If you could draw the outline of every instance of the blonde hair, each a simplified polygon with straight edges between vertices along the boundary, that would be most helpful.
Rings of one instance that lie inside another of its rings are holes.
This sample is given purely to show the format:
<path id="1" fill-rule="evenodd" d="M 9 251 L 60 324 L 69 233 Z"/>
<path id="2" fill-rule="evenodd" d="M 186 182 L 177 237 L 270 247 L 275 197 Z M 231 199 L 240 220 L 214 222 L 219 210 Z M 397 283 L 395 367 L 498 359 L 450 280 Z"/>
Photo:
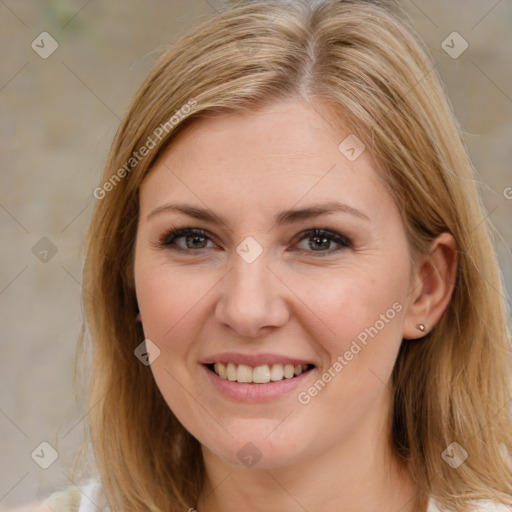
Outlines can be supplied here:
<path id="1" fill-rule="evenodd" d="M 510 343 L 502 285 L 491 241 L 490 229 L 474 181 L 473 172 L 453 114 L 429 55 L 401 16 L 380 2 L 327 0 L 316 2 L 296 1 L 285 5 L 277 1 L 244 2 L 200 23 L 162 55 L 136 95 L 113 141 L 88 234 L 82 295 L 92 344 L 92 369 L 89 398 L 89 425 L 94 454 L 106 496 L 114 512 L 186 510 L 196 504 L 205 478 L 199 443 L 181 426 L 162 397 L 149 368 L 134 357 L 134 350 L 144 338 L 141 326 L 134 321 L 137 310 L 133 276 L 133 252 L 138 219 L 138 190 L 152 164 L 182 128 L 206 111 L 236 112 L 300 95 L 313 105 L 328 105 L 385 167 L 387 182 L 401 212 L 412 253 L 427 253 L 430 242 L 443 231 L 453 234 L 458 247 L 458 268 L 452 300 L 438 325 L 420 343 L 403 342 L 393 373 L 394 400 L 390 418 L 390 441 L 397 459 L 408 462 L 424 505 L 430 497 L 458 511 L 465 510 L 471 499 L 492 499 L 512 506 L 512 469 L 504 458 L 512 453 L 512 425 L 507 405 L 511 396 Z M 456 470 L 443 460 L 443 451 L 455 441 L 470 455 Z M 133 156 L 142 146 L 147 148 L 144 159 Z M 79 347 L 84 350 L 85 335 Z"/>

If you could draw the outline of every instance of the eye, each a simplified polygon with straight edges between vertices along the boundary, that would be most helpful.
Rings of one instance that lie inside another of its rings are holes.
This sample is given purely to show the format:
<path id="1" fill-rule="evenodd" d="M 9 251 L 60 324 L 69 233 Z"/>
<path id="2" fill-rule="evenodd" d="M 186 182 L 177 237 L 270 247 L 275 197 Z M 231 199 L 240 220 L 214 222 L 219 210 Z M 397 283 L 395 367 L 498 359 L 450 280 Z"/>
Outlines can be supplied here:
<path id="1" fill-rule="evenodd" d="M 328 254 L 352 247 L 351 241 L 347 238 L 333 231 L 314 228 L 300 234 L 300 243 L 296 245 L 300 250 L 304 250 L 307 252 L 317 252 L 320 257 Z M 332 247 L 333 243 L 341 247 L 333 250 L 326 250 Z M 306 249 L 300 247 L 302 241 L 306 241 Z"/>
<path id="2" fill-rule="evenodd" d="M 176 249 L 185 251 L 189 249 L 195 250 L 208 248 L 207 245 L 208 241 L 211 241 L 208 233 L 203 230 L 196 228 L 186 228 L 182 229 L 173 230 L 166 234 L 160 241 L 158 245 L 162 247 Z M 180 240 L 180 243 L 176 242 Z"/>
<path id="3" fill-rule="evenodd" d="M 298 250 L 305 252 L 316 253 L 316 256 L 323 256 L 352 247 L 351 241 L 347 238 L 333 231 L 323 229 L 313 228 L 299 234 L 295 239 L 299 241 L 291 250 L 293 251 Z M 198 228 L 184 228 L 180 229 L 173 229 L 162 237 L 156 244 L 158 247 L 187 252 L 218 247 L 212 240 L 208 232 Z M 333 245 L 338 245 L 338 248 L 332 248 Z M 212 245 L 208 246 L 209 241 Z"/>

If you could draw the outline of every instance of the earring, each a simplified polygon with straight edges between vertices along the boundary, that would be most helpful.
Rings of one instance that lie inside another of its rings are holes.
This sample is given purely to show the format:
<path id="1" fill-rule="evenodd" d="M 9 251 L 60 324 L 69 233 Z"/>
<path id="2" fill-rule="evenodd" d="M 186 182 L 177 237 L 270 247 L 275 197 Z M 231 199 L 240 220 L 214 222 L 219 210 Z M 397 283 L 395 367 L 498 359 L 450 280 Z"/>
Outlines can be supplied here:
<path id="1" fill-rule="evenodd" d="M 426 323 L 425 324 L 421 323 L 415 326 L 421 333 L 425 333 L 430 330 L 430 325 Z M 422 336 L 418 336 L 420 337 L 406 338 L 405 337 L 404 341 L 411 342 L 420 342 L 425 338 Z"/>

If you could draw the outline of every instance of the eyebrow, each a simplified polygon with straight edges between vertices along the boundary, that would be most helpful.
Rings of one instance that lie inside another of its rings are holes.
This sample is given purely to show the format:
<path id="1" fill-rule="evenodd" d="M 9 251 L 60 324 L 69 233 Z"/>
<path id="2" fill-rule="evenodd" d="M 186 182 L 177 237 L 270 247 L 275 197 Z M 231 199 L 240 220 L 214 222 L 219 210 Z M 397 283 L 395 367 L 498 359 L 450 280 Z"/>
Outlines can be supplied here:
<path id="1" fill-rule="evenodd" d="M 345 213 L 370 222 L 369 216 L 364 212 L 354 207 L 335 201 L 325 203 L 312 205 L 304 208 L 287 210 L 280 213 L 274 219 L 275 224 L 279 226 L 313 218 L 323 215 L 338 213 Z M 224 220 L 210 209 L 195 206 L 183 203 L 169 203 L 156 208 L 147 215 L 146 219 L 147 221 L 159 213 L 168 212 L 177 212 L 197 219 L 215 224 L 219 224 L 228 225 Z"/>

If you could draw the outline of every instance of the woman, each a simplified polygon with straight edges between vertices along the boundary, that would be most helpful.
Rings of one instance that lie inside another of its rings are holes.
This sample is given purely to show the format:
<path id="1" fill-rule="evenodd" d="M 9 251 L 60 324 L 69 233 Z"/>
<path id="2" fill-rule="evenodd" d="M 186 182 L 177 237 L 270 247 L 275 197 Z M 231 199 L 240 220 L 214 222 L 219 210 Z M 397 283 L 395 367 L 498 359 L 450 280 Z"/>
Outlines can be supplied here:
<path id="1" fill-rule="evenodd" d="M 83 493 L 69 490 L 46 500 L 53 509 L 84 510 L 103 501 L 113 511 L 365 511 L 512 510 L 510 387 L 510 341 L 498 269 L 468 156 L 431 60 L 393 8 L 380 2 L 327 0 L 318 2 L 255 2 L 239 5 L 199 25 L 162 56 L 140 89 L 114 141 L 101 185 L 94 192 L 97 202 L 89 233 L 83 288 L 87 320 L 93 344 L 93 370 L 89 396 L 91 440 L 99 473 Z"/>

